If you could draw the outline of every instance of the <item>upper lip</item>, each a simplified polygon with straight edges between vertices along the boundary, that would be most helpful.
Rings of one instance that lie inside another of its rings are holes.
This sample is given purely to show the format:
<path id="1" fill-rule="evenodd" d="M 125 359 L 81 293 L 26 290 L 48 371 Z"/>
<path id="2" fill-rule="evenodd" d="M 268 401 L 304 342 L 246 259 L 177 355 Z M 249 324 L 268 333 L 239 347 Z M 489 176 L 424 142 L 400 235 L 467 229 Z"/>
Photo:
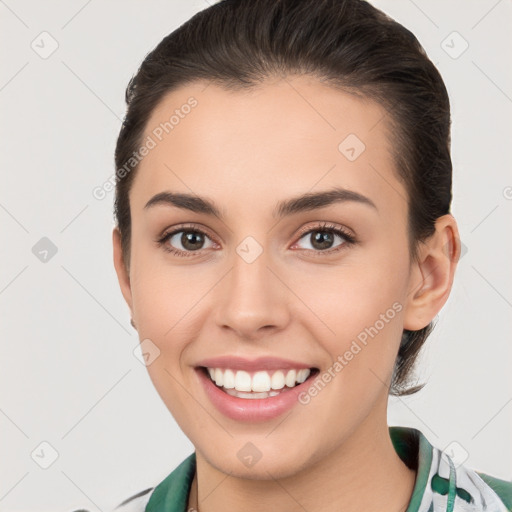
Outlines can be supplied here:
<path id="1" fill-rule="evenodd" d="M 313 368 L 313 366 L 309 364 L 286 359 L 267 356 L 254 359 L 248 359 L 236 356 L 221 356 L 205 359 L 197 363 L 197 366 L 201 366 L 211 368 L 219 368 L 243 370 L 247 371 L 266 370 L 291 369 L 306 369 Z"/>

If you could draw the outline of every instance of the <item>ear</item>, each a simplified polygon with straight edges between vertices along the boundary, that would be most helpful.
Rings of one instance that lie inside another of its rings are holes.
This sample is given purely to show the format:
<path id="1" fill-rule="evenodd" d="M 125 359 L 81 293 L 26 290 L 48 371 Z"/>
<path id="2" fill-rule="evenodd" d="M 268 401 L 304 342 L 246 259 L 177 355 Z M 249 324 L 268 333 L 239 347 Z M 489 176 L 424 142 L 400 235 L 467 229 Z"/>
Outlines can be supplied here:
<path id="1" fill-rule="evenodd" d="M 419 330 L 427 326 L 441 309 L 449 297 L 457 264 L 460 256 L 461 247 L 456 220 L 450 213 L 438 218 L 435 225 L 436 229 L 435 233 L 420 245 L 418 261 L 412 263 L 408 292 L 404 316 L 404 329 L 414 331 Z"/>
<path id="2" fill-rule="evenodd" d="M 121 241 L 121 235 L 118 227 L 116 226 L 113 230 L 112 236 L 113 238 L 113 255 L 114 265 L 123 296 L 130 309 L 131 316 L 133 317 L 131 288 L 129 271 L 124 264 Z"/>

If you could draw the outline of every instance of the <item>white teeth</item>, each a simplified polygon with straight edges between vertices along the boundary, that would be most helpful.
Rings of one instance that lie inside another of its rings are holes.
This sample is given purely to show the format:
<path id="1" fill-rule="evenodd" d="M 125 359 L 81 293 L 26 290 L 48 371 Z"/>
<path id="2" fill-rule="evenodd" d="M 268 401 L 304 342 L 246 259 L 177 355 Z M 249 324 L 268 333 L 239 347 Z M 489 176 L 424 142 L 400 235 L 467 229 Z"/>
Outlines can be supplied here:
<path id="1" fill-rule="evenodd" d="M 239 391 L 247 391 L 247 392 L 251 391 L 251 377 L 249 373 L 244 371 L 237 371 L 235 378 L 235 383 L 234 388 Z M 216 369 L 216 373 L 219 369 Z"/>
<path id="2" fill-rule="evenodd" d="M 252 383 L 251 387 L 253 392 L 265 392 L 270 391 L 271 387 L 271 380 L 269 374 L 265 371 L 259 371 L 254 374 L 252 379 Z"/>
<path id="3" fill-rule="evenodd" d="M 278 370 L 272 375 L 271 382 L 271 387 L 273 390 L 277 390 L 282 389 L 285 385 L 285 377 L 283 371 Z"/>
<path id="4" fill-rule="evenodd" d="M 277 391 L 263 392 L 239 392 L 233 389 L 229 389 L 225 392 L 231 396 L 235 396 L 239 398 L 254 399 L 261 399 L 276 396 L 281 393 Z"/>
<path id="5" fill-rule="evenodd" d="M 224 371 L 223 380 L 223 387 L 227 389 L 231 389 L 235 387 L 235 375 L 233 371 L 228 369 Z"/>
<path id="6" fill-rule="evenodd" d="M 218 386 L 222 386 L 223 384 L 223 372 L 220 368 L 216 368 L 218 369 L 215 369 L 214 379 L 216 383 Z"/>
<path id="7" fill-rule="evenodd" d="M 208 372 L 211 378 L 218 386 L 231 391 L 229 394 L 234 395 L 238 391 L 242 395 L 250 394 L 246 398 L 265 398 L 268 396 L 274 396 L 280 393 L 272 390 L 282 390 L 285 386 L 288 388 L 294 387 L 297 383 L 303 383 L 309 376 L 312 370 L 306 369 L 277 370 L 273 372 L 271 376 L 268 371 L 256 371 L 252 375 L 248 372 L 242 370 L 234 371 L 236 370 L 217 368 L 207 368 Z"/>
<path id="8" fill-rule="evenodd" d="M 298 371 L 297 376 L 297 382 L 302 383 L 307 379 L 310 373 L 310 370 L 308 369 L 302 369 Z"/>
<path id="9" fill-rule="evenodd" d="M 287 373 L 285 382 L 288 387 L 292 387 L 295 385 L 296 379 L 296 371 L 294 370 L 289 370 L 289 372 Z"/>

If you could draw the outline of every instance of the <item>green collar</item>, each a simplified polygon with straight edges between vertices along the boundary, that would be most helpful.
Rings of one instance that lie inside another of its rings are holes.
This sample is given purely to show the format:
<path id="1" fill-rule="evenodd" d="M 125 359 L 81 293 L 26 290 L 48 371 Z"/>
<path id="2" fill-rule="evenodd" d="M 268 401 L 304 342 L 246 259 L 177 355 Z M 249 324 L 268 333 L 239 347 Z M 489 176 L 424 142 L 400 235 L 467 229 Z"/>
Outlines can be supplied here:
<path id="1" fill-rule="evenodd" d="M 417 471 L 416 479 L 411 499 L 406 512 L 418 512 L 424 495 L 428 480 L 432 462 L 433 447 L 424 435 L 418 430 L 413 428 L 400 426 L 390 426 L 389 431 L 392 442 L 397 453 L 402 460 L 409 468 Z"/>
<path id="2" fill-rule="evenodd" d="M 406 512 L 418 512 L 426 486 L 432 461 L 432 446 L 419 430 L 412 428 L 397 426 L 390 426 L 389 431 L 392 442 L 397 453 L 407 466 L 417 471 L 417 476 L 410 503 Z M 196 459 L 194 451 L 155 488 L 146 507 L 145 512 L 186 512 L 190 489 L 196 468 Z"/>

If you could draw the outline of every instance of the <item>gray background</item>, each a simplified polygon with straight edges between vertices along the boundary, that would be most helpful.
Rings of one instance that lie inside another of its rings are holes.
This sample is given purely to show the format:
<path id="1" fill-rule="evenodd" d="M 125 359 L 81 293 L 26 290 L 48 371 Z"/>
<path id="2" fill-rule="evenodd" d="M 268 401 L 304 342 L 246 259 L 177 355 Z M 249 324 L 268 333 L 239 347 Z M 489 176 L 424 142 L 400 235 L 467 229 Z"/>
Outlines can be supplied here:
<path id="1" fill-rule="evenodd" d="M 91 190 L 112 176 L 114 145 L 125 110 L 123 89 L 145 55 L 166 35 L 208 4 L 204 1 L 26 1 L 0 0 L 0 43 L 4 51 L 0 72 L 1 156 L 0 222 L 4 244 L 0 269 L 1 348 L 0 375 L 0 511 L 65 511 L 80 507 L 106 511 L 140 490 L 156 485 L 193 450 L 154 389 L 143 364 L 136 358 L 138 338 L 129 323 L 129 312 L 120 293 L 112 262 L 113 192 L 101 201 L 94 198 Z M 512 53 L 510 0 L 382 0 L 373 2 L 415 33 L 444 77 L 452 102 L 453 127 L 454 197 L 452 211 L 458 221 L 461 239 L 467 251 L 460 261 L 451 295 L 438 317 L 438 323 L 422 356 L 418 377 L 429 384 L 414 397 L 390 400 L 389 423 L 417 427 L 440 449 L 447 448 L 472 468 L 512 480 L 512 386 L 511 367 L 512 249 L 511 243 L 512 179 L 511 173 L 512 75 L 506 56 Z M 51 50 L 55 40 L 59 46 L 50 56 L 41 54 Z M 53 256 L 47 240 L 46 236 L 58 250 Z"/>

